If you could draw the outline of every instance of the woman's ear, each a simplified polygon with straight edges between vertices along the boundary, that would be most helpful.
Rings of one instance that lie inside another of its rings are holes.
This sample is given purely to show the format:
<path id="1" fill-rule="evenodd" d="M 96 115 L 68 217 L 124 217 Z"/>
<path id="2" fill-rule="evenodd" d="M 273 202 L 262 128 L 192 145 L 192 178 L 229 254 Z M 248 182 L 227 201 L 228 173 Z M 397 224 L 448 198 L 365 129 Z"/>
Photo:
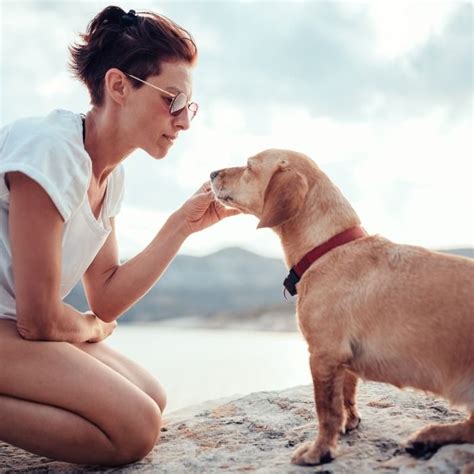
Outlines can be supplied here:
<path id="1" fill-rule="evenodd" d="M 306 179 L 302 174 L 295 170 L 290 168 L 284 168 L 276 171 L 273 175 L 265 191 L 264 206 L 261 218 L 257 228 L 274 227 L 282 224 L 298 214 L 304 202 L 308 189 L 308 183 Z"/>
<path id="2" fill-rule="evenodd" d="M 110 68 L 106 73 L 104 77 L 104 92 L 115 102 L 122 105 L 128 92 L 132 86 L 127 81 L 123 73 L 119 69 L 115 68 Z"/>

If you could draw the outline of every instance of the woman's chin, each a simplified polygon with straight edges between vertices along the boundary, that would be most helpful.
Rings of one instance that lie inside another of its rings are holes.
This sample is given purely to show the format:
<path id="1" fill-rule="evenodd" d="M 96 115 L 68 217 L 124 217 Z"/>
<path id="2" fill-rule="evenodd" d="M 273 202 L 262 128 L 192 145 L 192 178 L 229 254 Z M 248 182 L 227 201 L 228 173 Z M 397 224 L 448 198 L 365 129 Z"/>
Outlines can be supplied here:
<path id="1" fill-rule="evenodd" d="M 158 146 L 153 149 L 148 151 L 148 154 L 157 160 L 162 159 L 167 155 L 168 151 L 168 149 L 163 148 L 165 147 Z"/>
<path id="2" fill-rule="evenodd" d="M 168 153 L 171 146 L 167 142 L 163 143 L 162 141 L 157 141 L 159 142 L 151 143 L 147 146 L 142 148 L 145 152 L 153 158 L 157 160 L 163 159 Z"/>

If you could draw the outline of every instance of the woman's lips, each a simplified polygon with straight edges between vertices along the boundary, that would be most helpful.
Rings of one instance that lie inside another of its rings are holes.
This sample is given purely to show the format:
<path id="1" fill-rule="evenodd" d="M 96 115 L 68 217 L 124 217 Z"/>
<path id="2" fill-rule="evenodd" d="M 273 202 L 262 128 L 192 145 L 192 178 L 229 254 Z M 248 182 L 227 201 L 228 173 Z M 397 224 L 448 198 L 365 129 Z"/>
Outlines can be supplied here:
<path id="1" fill-rule="evenodd" d="M 173 136 L 163 134 L 165 135 L 163 135 L 169 142 L 174 143 L 175 139 L 176 141 L 177 135 Z"/>

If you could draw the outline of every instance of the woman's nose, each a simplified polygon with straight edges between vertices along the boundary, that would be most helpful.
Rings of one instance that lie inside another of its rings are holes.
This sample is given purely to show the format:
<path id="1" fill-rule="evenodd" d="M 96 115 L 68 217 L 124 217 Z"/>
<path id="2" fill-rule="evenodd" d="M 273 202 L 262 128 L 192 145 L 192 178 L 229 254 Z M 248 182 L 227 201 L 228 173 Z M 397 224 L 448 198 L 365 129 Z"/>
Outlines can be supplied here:
<path id="1" fill-rule="evenodd" d="M 183 108 L 183 109 L 179 114 L 174 117 L 173 122 L 175 126 L 181 130 L 188 130 L 190 127 L 190 121 L 189 112 L 187 108 Z"/>
<path id="2" fill-rule="evenodd" d="M 219 173 L 219 171 L 214 171 L 212 173 L 211 171 L 210 177 L 212 181 Z"/>

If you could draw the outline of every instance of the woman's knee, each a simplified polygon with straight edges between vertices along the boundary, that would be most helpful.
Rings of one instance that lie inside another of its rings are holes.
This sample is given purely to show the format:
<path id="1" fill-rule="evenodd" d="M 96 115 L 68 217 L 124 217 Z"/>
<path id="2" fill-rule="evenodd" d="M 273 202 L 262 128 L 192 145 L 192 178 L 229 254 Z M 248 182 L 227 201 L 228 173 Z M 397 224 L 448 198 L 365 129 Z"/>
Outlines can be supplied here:
<path id="1" fill-rule="evenodd" d="M 161 385 L 154 377 L 150 377 L 150 379 L 144 384 L 143 391 L 149 395 L 155 402 L 158 406 L 161 413 L 163 413 L 167 403 L 167 397 L 166 393 L 164 389 Z"/>
<path id="2" fill-rule="evenodd" d="M 139 402 L 135 401 L 129 404 L 131 413 L 126 416 L 124 420 L 120 420 L 117 427 L 120 432 L 113 437 L 115 447 L 112 464 L 120 465 L 135 462 L 143 458 L 151 452 L 159 439 L 162 419 L 160 410 L 156 403 L 147 397 L 143 396 Z"/>

